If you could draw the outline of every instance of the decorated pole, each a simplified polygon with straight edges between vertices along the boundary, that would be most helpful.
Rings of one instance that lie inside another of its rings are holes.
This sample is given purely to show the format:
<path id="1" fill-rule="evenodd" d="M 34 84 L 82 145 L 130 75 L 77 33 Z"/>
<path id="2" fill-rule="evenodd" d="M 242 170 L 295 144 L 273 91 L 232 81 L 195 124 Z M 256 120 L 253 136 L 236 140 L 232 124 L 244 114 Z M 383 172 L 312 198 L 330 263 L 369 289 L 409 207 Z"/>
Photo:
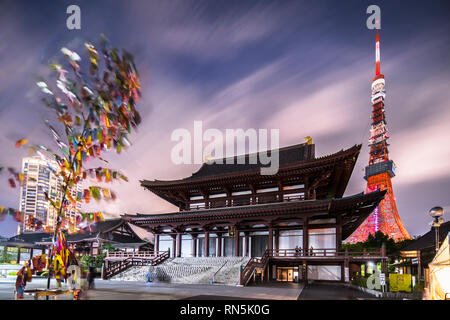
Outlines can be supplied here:
<path id="1" fill-rule="evenodd" d="M 109 47 L 106 38 L 102 37 L 102 43 L 100 52 L 93 44 L 85 43 L 88 58 L 86 63 L 82 64 L 81 58 L 77 53 L 66 48 L 61 49 L 71 67 L 72 73 L 59 64 L 51 64 L 50 67 L 57 76 L 56 87 L 64 94 L 60 97 L 44 78 L 36 83 L 45 96 L 42 100 L 47 107 L 55 111 L 59 122 L 64 126 L 67 143 L 63 142 L 61 136 L 48 120 L 45 121 L 60 151 L 58 153 L 41 144 L 31 145 L 28 149 L 31 154 L 36 153 L 43 160 L 47 160 L 49 155 L 54 158 L 59 170 L 48 163 L 48 168 L 62 180 L 62 195 L 52 194 L 44 190 L 39 190 L 56 211 L 56 222 L 53 228 L 47 225 L 47 229 L 51 228 L 53 233 L 48 262 L 49 275 L 46 289 L 50 289 L 51 270 L 59 282 L 67 277 L 68 266 L 78 263 L 67 244 L 66 237 L 63 231 L 67 212 L 71 206 L 76 207 L 77 202 L 89 203 L 91 197 L 97 201 L 103 198 L 108 201 L 117 199 L 112 190 L 98 186 L 90 186 L 74 198 L 71 190 L 83 181 L 90 179 L 107 183 L 120 179 L 128 182 L 127 177 L 118 171 L 103 167 L 99 167 L 86 169 L 84 165 L 91 159 L 97 159 L 105 164 L 110 163 L 99 155 L 104 151 L 115 149 L 117 153 L 131 145 L 127 137 L 141 122 L 141 118 L 136 108 L 136 103 L 140 97 L 139 77 L 131 54 L 125 51 Z M 45 226 L 42 222 L 17 210 L 0 207 L 0 218 L 7 213 L 15 215 L 16 220 L 25 223 L 35 230 Z M 104 218 L 102 213 L 81 213 L 75 219 L 75 229 L 80 228 L 86 223 L 94 223 Z M 12 176 L 8 181 L 11 187 L 24 184 L 29 178 L 11 168 L 7 169 Z M 29 143 L 27 139 L 20 139 L 15 144 L 18 149 Z M 89 66 L 89 72 L 82 72 L 82 66 Z"/>

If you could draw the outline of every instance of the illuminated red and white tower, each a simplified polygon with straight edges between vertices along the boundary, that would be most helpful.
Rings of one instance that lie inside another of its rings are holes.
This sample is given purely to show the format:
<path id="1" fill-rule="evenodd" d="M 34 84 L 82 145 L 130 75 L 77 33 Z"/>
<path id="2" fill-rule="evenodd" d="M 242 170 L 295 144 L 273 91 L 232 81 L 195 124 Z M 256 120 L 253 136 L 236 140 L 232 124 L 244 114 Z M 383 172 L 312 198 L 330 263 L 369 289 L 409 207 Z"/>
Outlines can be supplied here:
<path id="1" fill-rule="evenodd" d="M 371 84 L 372 94 L 371 99 L 372 105 L 371 126 L 369 143 L 370 151 L 369 165 L 365 167 L 365 179 L 367 182 L 366 194 L 375 190 L 387 190 L 385 197 L 370 215 L 346 241 L 348 243 L 364 242 L 370 233 L 373 234 L 379 230 L 388 235 L 396 241 L 411 239 L 399 216 L 393 191 L 391 180 L 395 175 L 395 166 L 393 161 L 389 159 L 389 155 L 387 139 L 389 138 L 386 122 L 384 106 L 385 94 L 385 81 L 384 76 L 380 71 L 380 50 L 379 33 L 377 28 L 376 41 L 376 59 L 375 76 Z"/>

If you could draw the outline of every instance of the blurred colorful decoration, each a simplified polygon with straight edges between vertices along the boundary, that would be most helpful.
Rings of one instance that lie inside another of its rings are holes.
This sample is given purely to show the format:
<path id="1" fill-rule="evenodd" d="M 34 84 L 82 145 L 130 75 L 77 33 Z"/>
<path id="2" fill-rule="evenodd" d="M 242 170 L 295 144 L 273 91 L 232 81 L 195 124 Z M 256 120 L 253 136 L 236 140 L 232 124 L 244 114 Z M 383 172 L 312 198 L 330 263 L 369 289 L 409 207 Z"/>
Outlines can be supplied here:
<path id="1" fill-rule="evenodd" d="M 71 250 L 69 250 L 65 236 L 63 232 L 59 230 L 53 243 L 52 253 L 53 255 L 53 265 L 52 265 L 55 277 L 59 287 L 61 282 L 67 278 L 67 269 L 69 265 L 73 264 L 77 264 L 76 260 Z M 48 263 L 52 263 L 51 261 Z"/>
<path id="2" fill-rule="evenodd" d="M 26 139 L 21 139 L 17 141 L 15 145 L 16 148 L 19 148 L 27 143 L 29 141 Z"/>
<path id="3" fill-rule="evenodd" d="M 45 253 L 40 255 L 36 256 L 31 259 L 32 261 L 32 269 L 33 273 L 38 272 L 42 272 L 47 266 L 47 261 Z"/>
<path id="4" fill-rule="evenodd" d="M 24 220 L 24 213 L 20 211 L 13 208 L 7 208 L 3 206 L 0 206 L 0 221 L 3 221 L 6 215 L 11 215 L 15 222 L 23 222 Z"/>
<path id="5" fill-rule="evenodd" d="M 106 38 L 103 35 L 98 48 L 91 43 L 84 43 L 87 56 L 85 60 L 76 52 L 68 48 L 62 48 L 61 52 L 65 58 L 65 63 L 53 63 L 49 66 L 54 76 L 49 80 L 42 78 L 36 83 L 43 95 L 42 101 L 46 107 L 54 111 L 58 122 L 52 125 L 48 119 L 44 122 L 50 131 L 55 145 L 54 149 L 46 145 L 32 143 L 23 138 L 15 142 L 17 149 L 27 145 L 29 154 L 34 154 L 46 160 L 54 159 L 60 168 L 48 167 L 54 174 L 62 178 L 62 200 L 52 200 L 49 194 L 45 192 L 45 197 L 57 212 L 56 226 L 47 226 L 33 216 L 29 216 L 27 222 L 45 230 L 54 232 L 52 249 L 48 266 L 53 269 L 56 278 L 60 281 L 66 278 L 68 265 L 77 262 L 67 246 L 65 237 L 61 230 L 65 227 L 73 227 L 73 223 L 80 224 L 92 224 L 104 219 L 100 212 L 90 213 L 82 213 L 74 222 L 66 219 L 66 211 L 78 202 L 89 203 L 92 198 L 97 201 L 104 200 L 116 200 L 116 194 L 110 189 L 98 186 L 91 186 L 84 188 L 83 192 L 74 197 L 69 190 L 81 182 L 92 180 L 97 182 L 108 183 L 118 180 L 128 181 L 127 177 L 117 170 L 101 167 L 85 169 L 85 165 L 96 158 L 106 164 L 110 163 L 101 156 L 103 152 L 114 150 L 119 154 L 132 145 L 127 135 L 141 123 L 141 117 L 135 106 L 141 96 L 139 76 L 131 54 L 124 50 L 119 50 L 110 46 Z M 8 181 L 12 188 L 22 185 L 27 177 L 11 168 L 7 168 L 10 174 Z M 9 209 L 2 208 L 0 217 L 10 213 L 18 221 L 24 221 L 23 213 Z M 88 72 L 82 71 L 86 67 L 90 68 Z"/>
<path id="6" fill-rule="evenodd" d="M 25 216 L 24 212 L 22 212 L 13 208 L 7 208 L 3 206 L 0 206 L 0 221 L 3 221 L 5 219 L 6 215 L 8 215 L 12 216 L 13 220 L 17 222 L 22 223 L 25 221 Z M 44 228 L 44 223 L 40 220 L 36 218 L 32 215 L 27 215 L 26 224 L 30 227 L 32 227 L 35 231 L 40 230 Z"/>
<path id="7" fill-rule="evenodd" d="M 40 220 L 39 220 L 32 215 L 28 215 L 27 224 L 28 226 L 37 231 L 43 229 L 43 225 L 44 225 L 42 221 Z"/>
<path id="8" fill-rule="evenodd" d="M 22 186 L 25 180 L 25 175 L 16 171 L 14 168 L 9 167 L 7 168 L 10 175 L 10 177 L 8 180 L 8 182 L 11 188 L 15 188 L 17 186 Z M 0 174 L 2 173 L 4 168 L 2 167 L 0 167 Z"/>

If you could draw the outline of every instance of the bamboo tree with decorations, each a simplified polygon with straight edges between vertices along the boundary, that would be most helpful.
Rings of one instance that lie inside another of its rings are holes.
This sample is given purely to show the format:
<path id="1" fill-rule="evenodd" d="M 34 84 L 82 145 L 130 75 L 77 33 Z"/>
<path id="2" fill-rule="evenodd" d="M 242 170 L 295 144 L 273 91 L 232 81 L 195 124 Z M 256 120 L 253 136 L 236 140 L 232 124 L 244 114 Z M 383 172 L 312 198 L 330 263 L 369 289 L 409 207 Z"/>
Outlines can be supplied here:
<path id="1" fill-rule="evenodd" d="M 140 97 L 140 86 L 138 73 L 135 66 L 133 56 L 123 49 L 119 50 L 110 46 L 103 35 L 99 50 L 92 43 L 84 43 L 88 58 L 85 62 L 75 51 L 64 48 L 60 49 L 66 60 L 66 66 L 54 63 L 50 65 L 56 85 L 51 87 L 50 81 L 42 79 L 36 83 L 44 95 L 42 102 L 56 113 L 58 122 L 64 126 L 64 137 L 46 119 L 45 124 L 50 130 L 58 147 L 56 152 L 43 145 L 33 145 L 28 148 L 31 154 L 35 153 L 43 159 L 53 158 L 59 166 L 59 170 L 49 164 L 47 168 L 62 180 L 62 201 L 51 200 L 56 196 L 45 191 L 45 197 L 55 209 L 57 213 L 56 225 L 53 231 L 52 246 L 49 259 L 48 268 L 54 270 L 55 278 L 60 280 L 67 277 L 66 271 L 69 265 L 77 262 L 72 252 L 68 248 L 63 229 L 67 210 L 78 202 L 90 203 L 91 197 L 98 201 L 102 199 L 115 201 L 116 195 L 112 190 L 94 185 L 86 188 L 74 198 L 70 190 L 82 182 L 93 179 L 99 182 L 109 182 L 120 179 L 128 182 L 127 177 L 117 170 L 102 167 L 85 168 L 86 164 L 95 159 L 109 163 L 100 156 L 103 152 L 114 149 L 118 153 L 131 145 L 127 137 L 141 122 L 141 118 L 136 108 L 136 104 Z M 75 222 L 76 226 L 86 222 L 96 222 L 104 219 L 101 212 L 95 213 L 80 213 Z M 18 174 L 9 168 L 15 179 L 21 184 L 27 178 L 22 174 Z M 16 142 L 16 147 L 22 147 L 28 143 L 28 139 L 22 139 Z M 50 283 L 50 271 L 49 273 L 47 289 Z M 87 67 L 89 72 L 82 72 Z"/>

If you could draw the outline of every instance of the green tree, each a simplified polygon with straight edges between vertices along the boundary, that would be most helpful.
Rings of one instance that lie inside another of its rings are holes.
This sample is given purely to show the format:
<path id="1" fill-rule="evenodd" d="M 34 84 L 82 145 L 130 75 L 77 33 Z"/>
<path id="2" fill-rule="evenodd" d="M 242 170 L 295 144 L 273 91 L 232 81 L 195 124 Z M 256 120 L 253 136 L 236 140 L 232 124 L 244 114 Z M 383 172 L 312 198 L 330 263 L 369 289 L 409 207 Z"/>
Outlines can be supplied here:
<path id="1" fill-rule="evenodd" d="M 80 259 L 81 267 L 85 270 L 89 269 L 90 266 L 94 266 L 96 261 L 96 258 L 90 255 L 85 255 Z"/>
<path id="2" fill-rule="evenodd" d="M 364 249 L 378 249 L 382 247 L 383 242 L 386 248 L 386 252 L 388 255 L 399 250 L 404 247 L 408 244 L 414 240 L 407 240 L 396 242 L 386 234 L 378 230 L 375 234 L 369 234 L 367 239 L 363 242 L 359 242 L 354 244 L 343 244 L 342 246 L 343 250 L 347 248 L 350 251 L 361 251 Z"/>
<path id="3" fill-rule="evenodd" d="M 106 244 L 103 244 L 102 248 L 102 252 L 106 251 L 111 252 L 115 252 L 119 250 L 115 248 L 109 243 L 104 243 Z"/>
<path id="4" fill-rule="evenodd" d="M 0 257 L 0 263 L 8 263 L 12 260 L 14 260 L 14 259 L 13 255 L 7 252 L 6 248 L 4 248 Z"/>

